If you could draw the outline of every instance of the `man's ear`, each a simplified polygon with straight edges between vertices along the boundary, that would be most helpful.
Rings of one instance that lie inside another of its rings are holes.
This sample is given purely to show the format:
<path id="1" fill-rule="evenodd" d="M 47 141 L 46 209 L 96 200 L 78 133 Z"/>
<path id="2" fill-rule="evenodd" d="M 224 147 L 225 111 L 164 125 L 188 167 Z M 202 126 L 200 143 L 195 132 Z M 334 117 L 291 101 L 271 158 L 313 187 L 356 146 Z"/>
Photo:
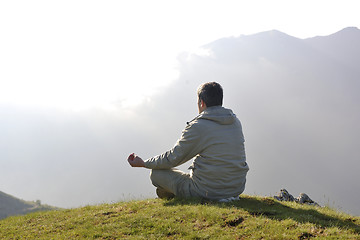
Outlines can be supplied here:
<path id="1" fill-rule="evenodd" d="M 207 107 L 204 101 L 199 99 L 198 103 L 198 107 L 199 113 L 200 113 L 206 109 Z"/>
<path id="2" fill-rule="evenodd" d="M 206 105 L 204 101 L 202 99 L 200 104 L 203 109 L 205 107 L 206 109 Z"/>
<path id="3" fill-rule="evenodd" d="M 204 101 L 200 99 L 199 102 L 199 106 L 202 107 L 203 107 L 204 102 L 202 102 Z"/>

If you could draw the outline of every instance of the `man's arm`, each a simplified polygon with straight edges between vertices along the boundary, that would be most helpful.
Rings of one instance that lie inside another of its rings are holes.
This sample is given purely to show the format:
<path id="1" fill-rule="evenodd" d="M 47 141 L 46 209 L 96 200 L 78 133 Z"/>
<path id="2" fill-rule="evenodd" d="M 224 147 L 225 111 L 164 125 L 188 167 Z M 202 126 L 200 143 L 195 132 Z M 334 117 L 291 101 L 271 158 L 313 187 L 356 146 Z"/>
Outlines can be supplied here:
<path id="1" fill-rule="evenodd" d="M 201 131 L 198 124 L 191 124 L 185 128 L 183 132 L 181 137 L 172 149 L 162 154 L 148 159 L 144 162 L 145 168 L 154 169 L 169 169 L 180 165 L 188 161 L 201 152 L 202 148 L 201 147 Z"/>

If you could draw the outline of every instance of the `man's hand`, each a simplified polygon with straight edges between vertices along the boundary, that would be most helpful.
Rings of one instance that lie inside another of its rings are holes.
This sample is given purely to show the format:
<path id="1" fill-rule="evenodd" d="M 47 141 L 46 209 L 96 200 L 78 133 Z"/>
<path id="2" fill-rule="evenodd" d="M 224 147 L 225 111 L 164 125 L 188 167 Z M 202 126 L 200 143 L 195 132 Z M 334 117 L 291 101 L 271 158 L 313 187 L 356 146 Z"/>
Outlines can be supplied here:
<path id="1" fill-rule="evenodd" d="M 128 160 L 129 164 L 133 167 L 145 167 L 144 161 L 139 157 L 133 153 L 131 154 L 130 154 L 127 160 Z"/>

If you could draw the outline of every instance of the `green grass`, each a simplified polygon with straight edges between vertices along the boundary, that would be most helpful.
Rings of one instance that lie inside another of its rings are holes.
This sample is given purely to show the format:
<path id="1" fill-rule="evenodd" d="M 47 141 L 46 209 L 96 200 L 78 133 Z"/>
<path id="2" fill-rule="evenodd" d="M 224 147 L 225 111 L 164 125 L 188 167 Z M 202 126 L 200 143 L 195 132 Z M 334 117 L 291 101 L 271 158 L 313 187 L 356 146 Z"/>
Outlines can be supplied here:
<path id="1" fill-rule="evenodd" d="M 207 202 L 195 199 L 191 200 L 174 199 L 170 200 L 152 199 L 84 207 L 75 209 L 33 213 L 24 216 L 10 217 L 0 221 L 0 239 L 307 239 L 311 238 L 322 239 L 360 239 L 360 218 L 341 213 L 326 207 L 315 207 L 288 202 L 279 202 L 271 198 L 248 196 L 242 196 L 240 201 L 229 203 L 223 203 Z"/>

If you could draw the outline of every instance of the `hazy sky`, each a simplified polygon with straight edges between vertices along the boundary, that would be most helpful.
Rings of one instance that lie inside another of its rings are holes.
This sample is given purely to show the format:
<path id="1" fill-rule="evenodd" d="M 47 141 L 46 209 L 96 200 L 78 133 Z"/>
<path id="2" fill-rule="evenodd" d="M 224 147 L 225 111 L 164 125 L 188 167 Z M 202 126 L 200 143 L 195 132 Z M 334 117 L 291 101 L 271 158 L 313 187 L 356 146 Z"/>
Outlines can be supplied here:
<path id="1" fill-rule="evenodd" d="M 154 93 L 177 77 L 175 60 L 178 53 L 185 50 L 193 50 L 202 45 L 222 37 L 241 35 L 276 29 L 296 37 L 303 38 L 330 34 L 349 26 L 360 26 L 360 20 L 356 0 L 350 1 L 237 1 L 186 1 L 75 1 L 13 1 L 0 1 L 0 103 L 54 107 L 76 110 L 97 106 L 111 109 L 114 103 L 129 106 Z"/>
<path id="2" fill-rule="evenodd" d="M 360 27 L 360 18 L 357 1 L 135 1 L 0 1 L 0 190 L 27 200 L 41 199 L 45 203 L 63 207 L 75 207 L 80 205 L 143 197 L 155 197 L 149 178 L 149 171 L 142 169 L 131 169 L 125 160 L 129 153 L 134 152 L 145 158 L 162 153 L 173 146 L 186 122 L 190 120 L 197 114 L 195 90 L 202 79 L 179 86 L 173 85 L 179 77 L 181 67 L 179 54 L 184 51 L 207 55 L 198 47 L 223 37 L 246 35 L 276 29 L 298 38 L 305 38 L 328 35 L 350 26 Z M 273 188 L 256 190 L 254 182 L 249 182 L 249 193 L 273 194 L 284 185 L 274 184 Z M 245 135 L 250 139 L 257 134 L 248 130 L 259 130 L 257 121 L 247 121 L 244 109 Z M 306 183 L 303 190 L 294 183 L 294 196 L 300 191 L 315 190 L 314 184 Z M 255 140 L 249 147 L 249 156 L 257 156 Z M 225 91 L 233 92 L 229 79 L 224 87 Z M 330 187 L 320 195 L 332 196 Z M 166 95 L 163 90 L 175 93 L 178 87 L 178 94 Z M 249 91 L 246 96 L 255 96 Z M 251 107 L 243 104 L 245 110 Z M 256 170 L 256 162 L 251 169 Z M 261 117 L 263 113 L 254 113 Z M 324 189 L 320 183 L 318 189 Z M 241 113 L 241 105 L 237 111 Z"/>

